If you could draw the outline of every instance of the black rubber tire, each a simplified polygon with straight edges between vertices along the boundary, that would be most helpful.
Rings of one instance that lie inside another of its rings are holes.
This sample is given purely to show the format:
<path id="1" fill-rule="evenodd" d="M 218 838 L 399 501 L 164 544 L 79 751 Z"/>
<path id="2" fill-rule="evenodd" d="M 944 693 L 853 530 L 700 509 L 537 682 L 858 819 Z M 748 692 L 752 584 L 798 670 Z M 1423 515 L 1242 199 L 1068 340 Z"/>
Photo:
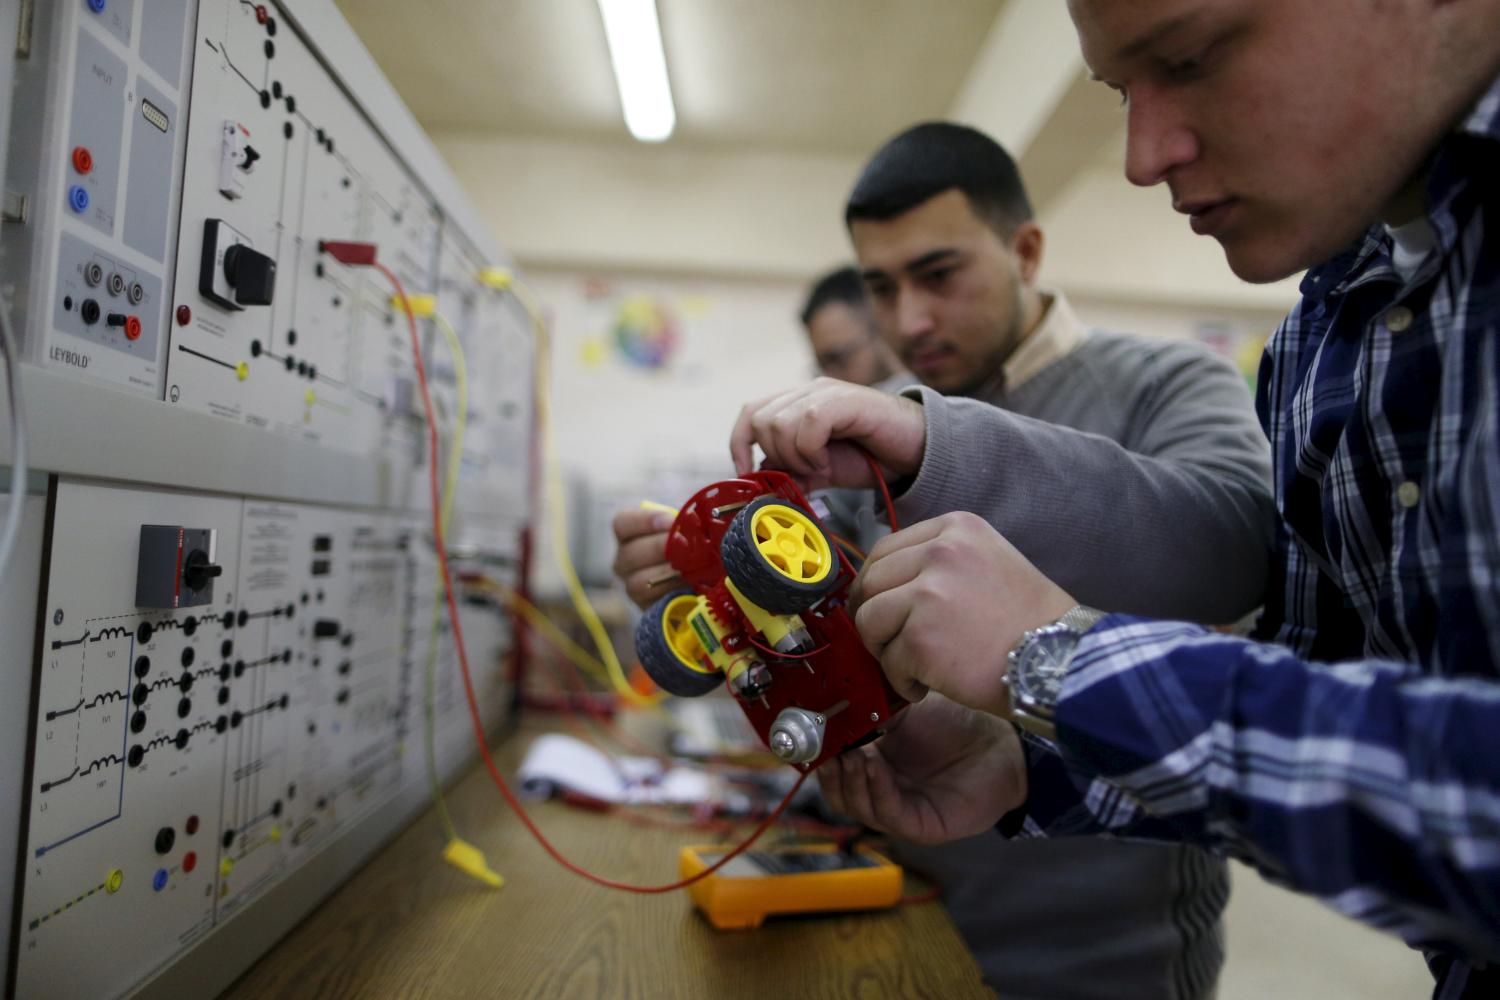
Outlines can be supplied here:
<path id="1" fill-rule="evenodd" d="M 776 497 L 761 497 L 740 510 L 729 525 L 721 544 L 721 560 L 726 575 L 746 598 L 772 614 L 797 614 L 809 608 L 837 588 L 840 577 L 837 550 L 810 513 L 799 506 Z M 804 583 L 790 579 L 765 559 L 756 546 L 751 532 L 751 522 L 755 512 L 772 505 L 788 507 L 806 516 L 822 538 L 834 562 L 828 574 L 817 583 Z"/>
<path id="2" fill-rule="evenodd" d="M 668 603 L 677 598 L 694 592 L 683 587 L 655 601 L 638 622 L 635 635 L 636 652 L 647 675 L 663 690 L 678 697 L 697 697 L 709 693 L 723 684 L 724 678 L 721 673 L 708 674 L 684 666 L 668 644 L 665 633 L 664 618 Z"/>

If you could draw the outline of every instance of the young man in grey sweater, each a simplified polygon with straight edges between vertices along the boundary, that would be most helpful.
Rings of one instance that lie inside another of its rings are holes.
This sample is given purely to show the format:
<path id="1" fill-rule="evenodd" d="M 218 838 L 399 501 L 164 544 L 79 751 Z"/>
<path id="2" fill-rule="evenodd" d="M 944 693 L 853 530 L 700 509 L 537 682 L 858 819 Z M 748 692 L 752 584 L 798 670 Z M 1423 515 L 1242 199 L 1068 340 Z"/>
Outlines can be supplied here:
<path id="1" fill-rule="evenodd" d="M 797 445 L 807 431 L 820 442 L 859 435 L 862 427 L 920 438 L 921 465 L 891 476 L 903 525 L 960 509 L 980 515 L 1080 600 L 1096 607 L 1227 624 L 1252 611 L 1264 589 L 1273 523 L 1267 442 L 1256 424 L 1245 383 L 1230 365 L 1197 345 L 1104 334 L 1083 328 L 1063 297 L 1037 286 L 1044 245 L 1012 159 L 988 137 L 962 126 L 932 122 L 906 131 L 876 152 L 852 192 L 845 215 L 878 325 L 902 361 L 923 384 L 893 395 L 828 379 L 746 405 L 730 442 L 737 470 L 752 469 L 751 441 L 772 443 L 781 462 L 811 489 L 860 481 L 863 456 L 834 444 L 809 457 Z M 990 982 L 1004 997 L 1196 998 L 1210 995 L 1223 957 L 1217 922 L 1229 889 L 1224 865 L 1197 849 L 1081 839 L 1012 841 L 990 834 L 904 855 L 939 878 L 947 906 Z M 664 525 L 641 511 L 617 517 L 617 571 L 640 604 L 653 598 L 648 582 L 663 575 Z M 1079 482 L 1115 484 L 1109 496 L 1074 488 Z"/>

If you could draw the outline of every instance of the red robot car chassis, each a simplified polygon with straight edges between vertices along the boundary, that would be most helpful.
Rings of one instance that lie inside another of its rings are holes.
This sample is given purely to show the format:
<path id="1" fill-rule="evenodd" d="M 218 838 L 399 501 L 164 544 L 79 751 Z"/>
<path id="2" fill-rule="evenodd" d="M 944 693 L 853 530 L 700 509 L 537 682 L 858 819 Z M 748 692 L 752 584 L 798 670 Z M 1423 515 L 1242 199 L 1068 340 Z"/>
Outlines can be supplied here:
<path id="1" fill-rule="evenodd" d="M 856 571 L 822 526 L 793 480 L 782 472 L 764 471 L 712 484 L 696 493 L 679 511 L 669 533 L 665 557 L 689 585 L 662 596 L 645 614 L 636 628 L 636 649 L 645 670 L 664 691 L 693 698 L 726 684 L 758 734 L 775 755 L 803 770 L 879 736 L 886 723 L 907 705 L 888 684 L 877 660 L 864 648 L 847 607 L 847 593 Z"/>

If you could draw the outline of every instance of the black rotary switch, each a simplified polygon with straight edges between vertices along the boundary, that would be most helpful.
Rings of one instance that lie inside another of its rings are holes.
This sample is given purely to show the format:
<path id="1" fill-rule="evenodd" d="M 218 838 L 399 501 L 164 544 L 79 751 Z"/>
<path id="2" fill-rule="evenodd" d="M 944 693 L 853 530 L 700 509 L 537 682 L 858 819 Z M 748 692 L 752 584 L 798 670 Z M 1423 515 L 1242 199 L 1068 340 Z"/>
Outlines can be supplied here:
<path id="1" fill-rule="evenodd" d="M 141 525 L 137 571 L 136 604 L 139 608 L 182 609 L 212 604 L 214 579 L 222 574 L 222 568 L 214 563 L 216 530 L 206 528 L 194 528 L 177 525 Z M 189 617 L 180 622 L 184 636 L 193 634 L 199 621 L 206 622 L 212 620 Z M 146 643 L 151 638 L 151 627 L 143 622 L 137 632 L 138 645 Z M 184 658 L 183 665 L 187 666 L 190 661 Z"/>
<path id="2" fill-rule="evenodd" d="M 239 306 L 270 305 L 273 297 L 277 263 L 269 257 L 243 244 L 235 244 L 225 250 L 223 264 L 226 281 L 235 289 L 235 301 Z"/>
<path id="3" fill-rule="evenodd" d="M 201 549 L 193 549 L 184 560 L 182 571 L 182 583 L 192 591 L 201 591 L 215 578 L 222 575 L 223 567 L 210 562 L 207 554 Z"/>

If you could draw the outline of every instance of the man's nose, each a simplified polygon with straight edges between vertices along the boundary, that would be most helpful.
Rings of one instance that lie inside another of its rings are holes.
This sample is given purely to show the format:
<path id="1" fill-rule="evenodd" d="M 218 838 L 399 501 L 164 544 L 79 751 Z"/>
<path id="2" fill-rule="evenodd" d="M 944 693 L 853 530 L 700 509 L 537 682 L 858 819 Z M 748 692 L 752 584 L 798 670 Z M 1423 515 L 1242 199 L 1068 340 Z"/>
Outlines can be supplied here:
<path id="1" fill-rule="evenodd" d="M 1200 142 L 1174 102 L 1151 87 L 1139 87 L 1132 90 L 1129 103 L 1125 175 L 1132 184 L 1147 187 L 1164 182 L 1174 169 L 1195 161 L 1200 153 Z"/>
<path id="2" fill-rule="evenodd" d="M 896 318 L 898 332 L 904 338 L 918 337 L 931 332 L 934 325 L 931 305 L 924 296 L 914 291 L 902 291 L 898 297 Z"/>

